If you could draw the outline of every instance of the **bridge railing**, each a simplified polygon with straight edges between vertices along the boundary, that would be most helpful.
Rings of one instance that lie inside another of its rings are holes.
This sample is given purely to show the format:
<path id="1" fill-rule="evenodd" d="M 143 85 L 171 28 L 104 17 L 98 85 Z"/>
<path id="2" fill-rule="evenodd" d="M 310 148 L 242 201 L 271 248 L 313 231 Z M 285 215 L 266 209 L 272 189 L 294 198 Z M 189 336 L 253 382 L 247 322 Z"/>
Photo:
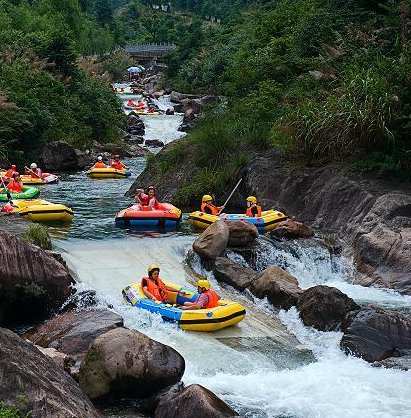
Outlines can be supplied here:
<path id="1" fill-rule="evenodd" d="M 158 53 L 162 54 L 176 49 L 176 45 L 171 43 L 169 44 L 156 44 L 148 43 L 146 44 L 128 45 L 124 48 L 127 53 L 134 54 L 154 54 Z"/>

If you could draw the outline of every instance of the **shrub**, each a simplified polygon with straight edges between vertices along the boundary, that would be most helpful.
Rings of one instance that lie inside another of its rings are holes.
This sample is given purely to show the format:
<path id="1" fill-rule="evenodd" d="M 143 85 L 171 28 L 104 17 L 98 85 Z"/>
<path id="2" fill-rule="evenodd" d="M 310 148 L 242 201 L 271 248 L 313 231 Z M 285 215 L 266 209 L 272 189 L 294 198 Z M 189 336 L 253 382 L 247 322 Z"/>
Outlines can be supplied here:
<path id="1" fill-rule="evenodd" d="M 39 224 L 32 224 L 23 235 L 23 238 L 27 241 L 37 246 L 46 250 L 51 250 L 52 246 L 51 243 L 51 239 L 48 230 L 48 228 L 43 225 Z"/>

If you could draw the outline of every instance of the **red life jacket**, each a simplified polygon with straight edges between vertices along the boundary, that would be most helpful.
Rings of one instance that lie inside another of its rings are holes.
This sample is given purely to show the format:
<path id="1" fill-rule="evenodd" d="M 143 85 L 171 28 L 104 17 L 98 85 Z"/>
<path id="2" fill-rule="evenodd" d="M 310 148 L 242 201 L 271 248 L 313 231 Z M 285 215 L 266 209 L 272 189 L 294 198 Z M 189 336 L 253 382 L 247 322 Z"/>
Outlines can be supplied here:
<path id="1" fill-rule="evenodd" d="M 207 208 L 211 211 L 211 215 L 218 215 L 219 211 L 219 208 L 215 206 L 214 205 L 207 202 L 203 202 L 201 206 L 201 211 L 205 213 L 209 213 L 209 211 L 204 210 Z"/>
<path id="2" fill-rule="evenodd" d="M 262 210 L 261 206 L 257 205 L 252 205 L 252 206 L 247 208 L 246 212 L 246 216 L 249 217 L 260 217 L 262 212 Z M 255 207 L 257 210 L 257 212 L 255 216 L 253 212 L 253 210 Z"/>
<path id="3" fill-rule="evenodd" d="M 97 162 L 96 164 L 95 162 L 94 168 L 106 168 L 106 165 L 105 164 L 101 162 Z"/>
<path id="4" fill-rule="evenodd" d="M 4 177 L 12 178 L 14 173 L 16 172 L 15 170 L 10 168 L 5 174 Z"/>
<path id="5" fill-rule="evenodd" d="M 122 170 L 123 168 L 123 166 L 121 162 L 118 162 L 114 160 L 112 160 L 110 164 L 112 168 L 119 169 L 117 170 Z"/>
<path id="6" fill-rule="evenodd" d="M 147 195 L 149 202 L 148 200 L 148 205 L 155 209 L 159 209 L 159 204 L 156 198 L 154 197 L 149 198 Z"/>
<path id="7" fill-rule="evenodd" d="M 23 190 L 19 183 L 17 182 L 13 179 L 11 179 L 7 186 L 7 189 L 11 191 L 19 193 L 23 192 Z"/>
<path id="8" fill-rule="evenodd" d="M 149 196 L 147 194 L 141 193 L 141 194 L 136 196 L 136 200 L 138 200 L 138 198 L 143 206 L 147 206 L 149 203 Z"/>
<path id="9" fill-rule="evenodd" d="M 203 307 L 204 309 L 217 307 L 218 305 L 219 297 L 214 290 L 210 289 L 205 292 L 203 292 L 207 295 L 208 299 L 208 303 L 204 306 Z"/>
<path id="10" fill-rule="evenodd" d="M 168 292 L 166 287 L 164 283 L 163 283 L 159 277 L 157 280 L 157 285 L 153 280 L 148 277 L 142 277 L 142 288 L 145 281 L 147 285 L 147 291 L 154 296 L 158 301 L 162 301 L 166 300 L 168 296 Z"/>

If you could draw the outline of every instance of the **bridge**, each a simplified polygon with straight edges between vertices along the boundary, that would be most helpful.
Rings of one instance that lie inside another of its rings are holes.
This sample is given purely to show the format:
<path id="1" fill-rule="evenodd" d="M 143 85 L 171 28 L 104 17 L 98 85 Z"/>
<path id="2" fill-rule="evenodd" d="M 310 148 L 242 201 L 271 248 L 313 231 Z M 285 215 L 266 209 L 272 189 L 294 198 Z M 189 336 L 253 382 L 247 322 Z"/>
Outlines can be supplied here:
<path id="1" fill-rule="evenodd" d="M 155 59 L 163 56 L 167 53 L 176 49 L 176 45 L 171 43 L 163 44 L 154 44 L 146 43 L 148 44 L 127 45 L 125 48 L 126 53 L 136 58 L 151 58 Z"/>

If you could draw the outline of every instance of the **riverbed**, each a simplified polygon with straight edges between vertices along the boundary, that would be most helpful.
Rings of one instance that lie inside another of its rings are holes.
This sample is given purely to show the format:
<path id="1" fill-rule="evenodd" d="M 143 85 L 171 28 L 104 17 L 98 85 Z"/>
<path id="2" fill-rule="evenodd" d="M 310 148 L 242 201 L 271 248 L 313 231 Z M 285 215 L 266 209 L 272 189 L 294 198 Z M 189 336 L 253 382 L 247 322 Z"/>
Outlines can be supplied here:
<path id="1" fill-rule="evenodd" d="M 144 170 L 146 160 L 138 158 L 124 162 L 132 168 L 133 176 L 128 179 L 95 180 L 87 178 L 83 172 L 62 174 L 59 184 L 42 186 L 42 198 L 63 203 L 73 208 L 76 217 L 71 225 L 50 227 L 55 249 L 60 251 L 78 280 L 78 287 L 82 289 L 96 289 L 101 306 L 111 304 L 114 310 L 124 317 L 125 325 L 173 347 L 183 355 L 186 361 L 186 369 L 183 379 L 186 384 L 199 383 L 210 389 L 236 409 L 241 415 L 250 418 L 384 418 L 411 417 L 411 372 L 374 368 L 363 360 L 346 355 L 338 348 L 342 334 L 338 332 L 321 332 L 303 326 L 294 307 L 287 312 L 274 310 L 267 302 L 219 284 L 210 273 L 204 271 L 195 257 L 187 263 L 187 255 L 198 232 L 190 229 L 186 213 L 178 230 L 173 232 L 152 231 L 146 232 L 119 229 L 114 224 L 115 213 L 129 204 L 131 198 L 123 196 L 138 174 Z M 173 325 L 163 322 L 160 317 L 124 304 L 120 292 L 126 285 L 141 278 L 150 264 L 160 265 L 162 278 L 192 287 L 200 275 L 208 277 L 219 294 L 242 303 L 247 311 L 246 319 L 238 325 L 215 333 L 197 333 L 178 330 Z M 353 261 L 337 254 L 332 254 L 318 241 L 312 240 L 309 245 L 302 245 L 297 242 L 281 245 L 260 236 L 259 243 L 261 250 L 256 265 L 260 270 L 271 264 L 279 265 L 297 277 L 302 288 L 323 284 L 337 287 L 361 304 L 373 303 L 410 313 L 411 298 L 391 291 L 363 287 L 348 283 L 355 270 Z M 151 117 L 146 134 L 168 142 L 180 138 L 175 119 Z M 229 255 L 246 265 L 246 261 L 235 254 Z M 124 416 L 113 411 L 110 416 Z"/>

